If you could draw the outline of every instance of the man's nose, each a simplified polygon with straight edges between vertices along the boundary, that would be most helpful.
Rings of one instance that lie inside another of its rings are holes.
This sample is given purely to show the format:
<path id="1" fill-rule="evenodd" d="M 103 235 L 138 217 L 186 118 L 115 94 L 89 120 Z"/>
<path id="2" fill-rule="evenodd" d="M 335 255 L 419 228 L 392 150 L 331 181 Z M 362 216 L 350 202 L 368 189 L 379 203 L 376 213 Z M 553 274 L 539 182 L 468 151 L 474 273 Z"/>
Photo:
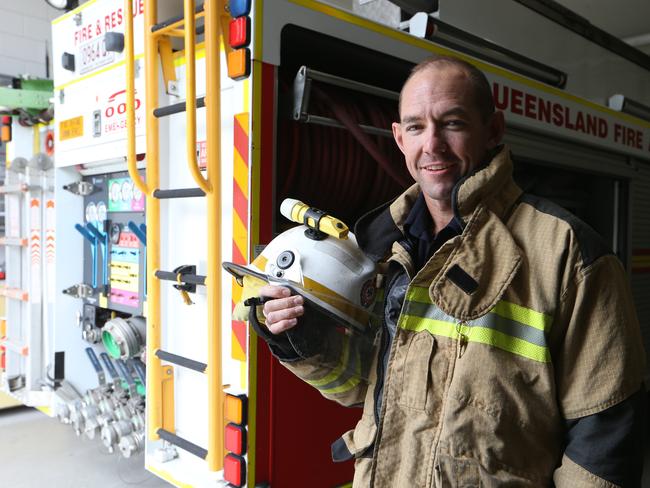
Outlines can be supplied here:
<path id="1" fill-rule="evenodd" d="M 438 156 L 445 153 L 448 148 L 446 140 L 441 130 L 433 125 L 427 130 L 424 143 L 424 152 L 431 155 Z"/>

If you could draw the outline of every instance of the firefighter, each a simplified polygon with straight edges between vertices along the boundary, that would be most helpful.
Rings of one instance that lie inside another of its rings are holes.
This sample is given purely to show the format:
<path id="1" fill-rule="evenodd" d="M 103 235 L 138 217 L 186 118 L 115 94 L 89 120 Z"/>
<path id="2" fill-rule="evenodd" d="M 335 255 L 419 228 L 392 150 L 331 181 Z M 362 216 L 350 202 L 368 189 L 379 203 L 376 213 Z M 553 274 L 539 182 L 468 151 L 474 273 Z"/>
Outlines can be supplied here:
<path id="1" fill-rule="evenodd" d="M 289 347 L 271 349 L 284 365 L 328 397 L 345 405 L 364 405 L 363 414 L 355 429 L 343 435 L 331 448 L 334 460 L 355 459 L 354 487 L 536 486 L 580 487 L 640 486 L 645 395 L 642 384 L 645 361 L 640 332 L 625 272 L 619 261 L 591 228 L 557 205 L 523 192 L 512 180 L 512 161 L 508 148 L 502 144 L 505 117 L 494 109 L 490 86 L 483 74 L 470 64 L 453 58 L 437 57 L 423 61 L 413 69 L 400 94 L 400 121 L 393 124 L 393 133 L 415 184 L 399 197 L 361 218 L 354 230 L 360 247 L 382 270 L 378 283 L 385 289 L 379 307 L 383 316 L 379 341 L 361 360 L 371 365 L 369 378 L 353 382 L 344 363 L 353 360 L 353 355 L 340 353 L 340 366 L 319 362 L 319 354 L 303 358 Z M 263 306 L 266 327 L 280 344 L 287 331 L 309 330 L 310 320 L 302 297 L 283 287 L 266 285 L 260 293 L 270 299 Z"/>

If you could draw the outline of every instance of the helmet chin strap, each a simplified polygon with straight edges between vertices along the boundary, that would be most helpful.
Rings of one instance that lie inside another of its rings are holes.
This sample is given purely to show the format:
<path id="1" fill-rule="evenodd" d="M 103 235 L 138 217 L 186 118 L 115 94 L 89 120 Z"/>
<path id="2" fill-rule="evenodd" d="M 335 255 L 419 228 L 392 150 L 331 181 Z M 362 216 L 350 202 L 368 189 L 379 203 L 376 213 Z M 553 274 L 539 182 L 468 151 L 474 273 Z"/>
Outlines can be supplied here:
<path id="1" fill-rule="evenodd" d="M 278 348 L 284 353 L 288 355 L 295 354 L 294 350 L 290 343 L 284 335 L 276 335 L 271 333 L 268 328 L 262 325 L 259 321 L 257 313 L 257 307 L 262 305 L 271 298 L 266 297 L 252 297 L 244 300 L 244 305 L 249 306 L 249 322 L 253 327 L 256 333 L 268 343 Z"/>

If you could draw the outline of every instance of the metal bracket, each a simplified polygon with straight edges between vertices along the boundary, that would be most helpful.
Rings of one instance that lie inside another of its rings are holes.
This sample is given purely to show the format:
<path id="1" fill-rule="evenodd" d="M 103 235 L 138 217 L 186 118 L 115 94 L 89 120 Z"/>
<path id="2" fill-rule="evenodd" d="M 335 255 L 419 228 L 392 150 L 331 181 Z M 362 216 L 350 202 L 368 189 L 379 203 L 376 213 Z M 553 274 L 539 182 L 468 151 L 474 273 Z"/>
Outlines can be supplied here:
<path id="1" fill-rule="evenodd" d="M 179 96 L 178 82 L 174 65 L 172 45 L 169 37 L 165 36 L 159 39 L 158 43 L 162 69 L 164 84 L 167 94 L 172 95 Z"/>
<path id="2" fill-rule="evenodd" d="M 291 118 L 296 121 L 340 128 L 347 128 L 344 124 L 335 119 L 308 113 L 312 85 L 313 81 L 325 84 L 344 88 L 395 101 L 399 99 L 399 93 L 352 80 L 321 72 L 310 69 L 301 65 L 294 79 L 293 88 L 293 105 L 291 109 Z M 392 131 L 385 129 L 358 123 L 359 128 L 366 133 L 392 138 Z"/>
<path id="3" fill-rule="evenodd" d="M 63 189 L 72 193 L 76 195 L 85 197 L 92 194 L 95 190 L 95 185 L 89 182 L 81 180 L 73 183 L 68 184 L 63 186 Z"/>
<path id="4" fill-rule="evenodd" d="M 64 294 L 72 296 L 74 298 L 79 298 L 84 299 L 93 297 L 95 294 L 94 288 L 87 284 L 81 283 L 82 284 L 77 284 L 63 290 Z"/>
<path id="5" fill-rule="evenodd" d="M 183 275 L 187 274 L 192 275 L 196 274 L 196 265 L 181 265 L 173 270 L 173 272 L 176 276 L 181 275 L 181 282 L 183 279 Z M 183 282 L 173 285 L 173 287 L 179 290 L 188 292 L 189 293 L 196 293 L 196 284 L 192 283 Z"/>

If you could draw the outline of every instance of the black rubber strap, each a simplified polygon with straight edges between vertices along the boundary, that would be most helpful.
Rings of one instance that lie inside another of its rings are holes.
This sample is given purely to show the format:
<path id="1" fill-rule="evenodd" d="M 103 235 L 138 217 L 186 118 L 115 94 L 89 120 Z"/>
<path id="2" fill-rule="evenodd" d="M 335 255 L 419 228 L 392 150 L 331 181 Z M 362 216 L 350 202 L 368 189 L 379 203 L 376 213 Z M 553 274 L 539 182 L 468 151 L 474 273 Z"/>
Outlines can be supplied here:
<path id="1" fill-rule="evenodd" d="M 186 111 L 186 101 L 178 102 L 178 103 L 156 108 L 153 112 L 154 116 L 158 118 L 168 116 Z M 196 109 L 200 108 L 205 107 L 205 97 L 200 97 L 196 99 Z"/>
<path id="2" fill-rule="evenodd" d="M 161 199 L 185 198 L 198 197 L 205 197 L 205 192 L 200 188 L 186 188 L 184 189 L 170 189 L 164 190 L 158 189 L 154 190 L 153 195 L 154 198 Z"/>
<path id="3" fill-rule="evenodd" d="M 184 14 L 182 14 L 168 19 L 153 26 L 150 31 L 155 32 L 163 28 L 173 24 L 179 21 L 184 19 Z M 204 9 L 204 4 L 202 3 L 195 7 L 195 14 L 201 13 Z"/>
<path id="4" fill-rule="evenodd" d="M 310 218 L 314 220 L 314 227 L 316 230 L 320 230 L 320 220 L 326 215 L 324 211 L 311 207 L 306 210 L 303 219 L 303 224 L 309 227 L 308 222 Z"/>
<path id="5" fill-rule="evenodd" d="M 155 354 L 159 358 L 166 361 L 204 374 L 207 368 L 207 364 L 203 363 L 187 358 L 177 355 L 161 350 L 157 350 Z"/>
<path id="6" fill-rule="evenodd" d="M 186 274 L 181 274 L 181 281 L 184 283 L 188 283 L 198 285 L 205 285 L 206 276 L 202 275 Z M 157 270 L 154 275 L 159 279 L 169 281 L 177 282 L 178 273 L 172 272 Z"/>
<path id="7" fill-rule="evenodd" d="M 204 460 L 207 456 L 208 451 L 207 450 L 180 437 L 174 434 L 163 429 L 158 429 L 157 433 L 161 438 L 174 445 Z"/>

